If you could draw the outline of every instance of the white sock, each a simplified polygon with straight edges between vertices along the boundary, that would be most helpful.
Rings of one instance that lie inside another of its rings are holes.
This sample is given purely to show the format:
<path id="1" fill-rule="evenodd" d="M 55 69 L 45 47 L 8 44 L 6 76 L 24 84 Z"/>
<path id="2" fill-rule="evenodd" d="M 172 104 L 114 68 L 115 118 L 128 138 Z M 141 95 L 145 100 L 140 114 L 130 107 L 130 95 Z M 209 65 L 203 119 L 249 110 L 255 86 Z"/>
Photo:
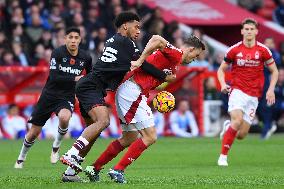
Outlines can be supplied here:
<path id="1" fill-rule="evenodd" d="M 80 151 L 86 147 L 89 143 L 84 137 L 80 136 L 75 142 L 72 147 L 67 153 L 70 154 L 78 155 Z"/>
<path id="2" fill-rule="evenodd" d="M 27 140 L 25 137 L 23 144 L 19 155 L 18 160 L 23 160 L 23 162 L 26 158 L 28 152 L 31 147 L 34 143 L 36 141 L 30 141 L 32 142 L 27 141 Z"/>
<path id="3" fill-rule="evenodd" d="M 53 144 L 53 148 L 59 148 L 61 144 L 62 140 L 67 132 L 68 130 L 68 128 L 64 129 L 60 128 L 61 127 L 58 127 L 58 131 L 54 141 Z"/>
<path id="4" fill-rule="evenodd" d="M 227 159 L 227 155 L 221 154 L 220 153 L 220 158 L 225 159 Z"/>

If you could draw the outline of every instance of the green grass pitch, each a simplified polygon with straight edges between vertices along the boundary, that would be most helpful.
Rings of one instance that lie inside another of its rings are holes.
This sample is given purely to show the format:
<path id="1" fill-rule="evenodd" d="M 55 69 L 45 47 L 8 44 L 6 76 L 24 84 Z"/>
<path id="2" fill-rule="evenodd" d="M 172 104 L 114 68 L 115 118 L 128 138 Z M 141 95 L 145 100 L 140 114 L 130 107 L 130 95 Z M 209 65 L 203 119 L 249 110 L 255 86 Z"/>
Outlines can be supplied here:
<path id="1" fill-rule="evenodd" d="M 193 139 L 171 138 L 159 138 L 156 144 L 152 146 L 136 161 L 126 170 L 126 178 L 128 182 L 125 186 L 110 181 L 106 174 L 108 169 L 112 167 L 118 160 L 118 157 L 108 164 L 102 172 L 100 183 L 62 183 L 60 177 L 65 168 L 63 164 L 50 165 L 49 158 L 52 141 L 37 141 L 30 151 L 27 158 L 24 169 L 16 171 L 13 167 L 23 141 L 12 141 L 0 140 L 0 189 L 5 189 L 12 188 L 19 189 L 23 188 L 32 189 L 40 188 L 55 189 L 73 189 L 97 188 L 101 189 L 108 188 L 129 188 L 133 189 L 144 188 L 158 189 L 173 188 L 236 188 L 284 188 L 284 135 L 274 135 L 271 139 L 266 141 L 260 140 L 258 135 L 250 135 L 244 140 L 235 142 L 229 157 L 229 167 L 223 168 L 216 165 L 220 149 L 220 140 L 216 138 L 201 138 Z M 110 141 L 105 139 L 98 139 L 83 165 L 83 167 L 88 165 L 103 151 Z M 73 142 L 72 140 L 65 140 L 62 146 L 61 153 L 65 152 L 69 149 Z M 87 180 L 84 174 L 80 173 L 81 177 Z"/>

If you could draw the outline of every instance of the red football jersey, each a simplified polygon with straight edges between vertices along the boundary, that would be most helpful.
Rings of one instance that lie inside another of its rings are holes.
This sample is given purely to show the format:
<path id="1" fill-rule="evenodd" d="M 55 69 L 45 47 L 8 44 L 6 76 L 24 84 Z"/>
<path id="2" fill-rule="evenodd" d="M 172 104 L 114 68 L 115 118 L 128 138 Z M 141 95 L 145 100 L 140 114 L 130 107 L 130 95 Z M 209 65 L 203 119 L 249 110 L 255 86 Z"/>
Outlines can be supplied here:
<path id="1" fill-rule="evenodd" d="M 239 42 L 228 49 L 225 55 L 225 60 L 227 64 L 232 64 L 232 68 L 231 70 L 232 76 L 232 80 L 231 84 L 232 88 L 236 88 L 241 90 L 248 95 L 256 97 L 261 97 L 264 83 L 264 76 L 263 69 L 264 71 L 264 66 L 268 66 L 274 63 L 274 59 L 272 58 L 272 54 L 270 50 L 266 46 L 259 42 L 256 42 L 255 46 L 251 48 L 246 47 L 243 42 Z"/>
<path id="2" fill-rule="evenodd" d="M 161 70 L 169 74 L 175 74 L 177 70 L 177 66 L 181 63 L 183 51 L 181 49 L 177 48 L 172 45 L 168 43 L 164 49 L 162 51 L 160 50 L 155 51 L 154 53 L 147 57 L 146 61 L 151 64 L 153 64 L 156 68 Z M 140 68 L 139 68 L 135 70 L 134 71 L 131 75 L 133 74 L 133 78 L 135 82 L 139 85 L 145 94 L 149 93 L 149 91 L 155 88 L 161 84 L 162 82 L 154 77 L 150 75 L 145 72 Z"/>

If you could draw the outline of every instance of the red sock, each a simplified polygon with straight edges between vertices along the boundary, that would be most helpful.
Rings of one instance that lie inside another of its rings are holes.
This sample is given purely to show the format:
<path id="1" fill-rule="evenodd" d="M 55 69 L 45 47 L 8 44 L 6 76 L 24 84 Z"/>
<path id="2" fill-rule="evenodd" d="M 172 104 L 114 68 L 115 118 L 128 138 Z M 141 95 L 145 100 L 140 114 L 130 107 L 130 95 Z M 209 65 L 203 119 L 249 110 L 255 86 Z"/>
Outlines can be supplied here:
<path id="1" fill-rule="evenodd" d="M 121 160 L 120 159 L 119 163 L 113 168 L 119 170 L 123 170 L 134 161 L 138 158 L 147 147 L 144 143 L 141 138 L 135 141 L 130 145 L 128 150 Z"/>
<path id="2" fill-rule="evenodd" d="M 228 154 L 228 152 L 230 149 L 233 143 L 237 133 L 237 131 L 235 130 L 230 126 L 226 132 L 225 132 L 222 143 L 222 147 L 221 154 L 226 155 Z"/>
<path id="3" fill-rule="evenodd" d="M 124 148 L 117 139 L 111 143 L 109 145 L 107 148 L 93 164 L 96 170 L 101 170 L 103 166 L 104 165 L 106 164 L 114 158 L 122 151 L 124 150 Z"/>

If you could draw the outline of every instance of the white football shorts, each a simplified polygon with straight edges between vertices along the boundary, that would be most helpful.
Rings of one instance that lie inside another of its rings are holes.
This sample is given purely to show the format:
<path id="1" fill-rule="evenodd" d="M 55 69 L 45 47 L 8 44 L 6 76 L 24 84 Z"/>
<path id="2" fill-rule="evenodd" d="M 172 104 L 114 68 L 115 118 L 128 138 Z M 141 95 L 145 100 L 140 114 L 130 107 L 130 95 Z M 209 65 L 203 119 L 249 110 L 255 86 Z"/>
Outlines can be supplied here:
<path id="1" fill-rule="evenodd" d="M 244 113 L 243 118 L 243 119 L 251 125 L 252 122 L 255 116 L 256 111 L 258 104 L 258 98 L 256 97 L 251 96 L 245 93 L 238 89 L 233 89 L 231 92 L 230 96 L 229 94 L 228 111 L 229 112 L 233 111 L 231 110 L 236 110 L 240 109 Z"/>
<path id="2" fill-rule="evenodd" d="M 115 98 L 117 112 L 120 119 L 123 123 L 121 124 L 122 130 L 123 131 L 138 131 L 149 127 L 154 126 L 154 119 L 152 111 L 150 107 L 148 106 L 147 101 L 147 97 L 141 93 L 141 89 L 139 85 L 138 86 L 135 82 L 128 80 L 127 80 L 121 84 L 117 90 Z"/>

